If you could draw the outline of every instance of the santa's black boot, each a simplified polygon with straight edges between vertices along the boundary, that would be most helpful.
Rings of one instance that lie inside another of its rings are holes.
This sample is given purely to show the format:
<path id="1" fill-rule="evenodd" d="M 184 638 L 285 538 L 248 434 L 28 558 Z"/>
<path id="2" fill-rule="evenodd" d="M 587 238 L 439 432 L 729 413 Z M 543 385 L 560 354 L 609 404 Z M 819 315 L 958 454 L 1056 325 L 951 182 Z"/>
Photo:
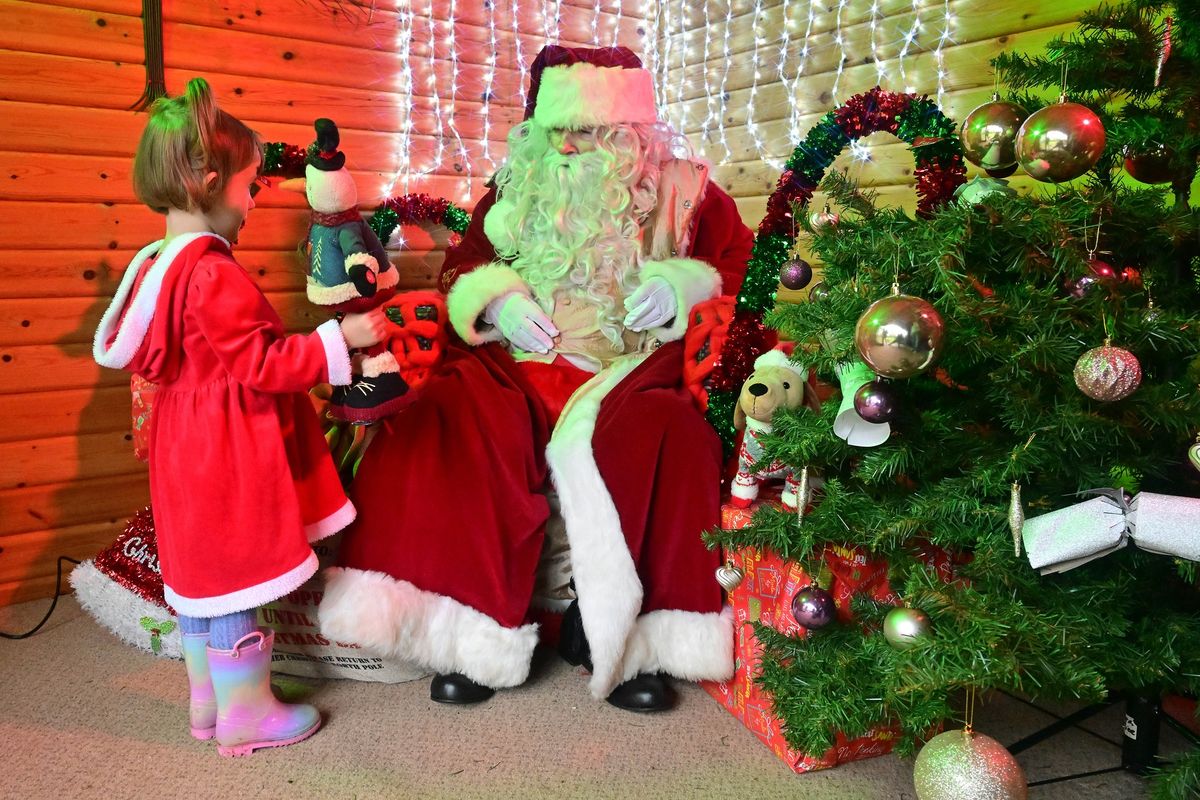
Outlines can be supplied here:
<path id="1" fill-rule="evenodd" d="M 617 686 L 607 698 L 607 702 L 621 709 L 637 712 L 656 712 L 670 710 L 675 704 L 676 694 L 665 678 L 657 674 L 643 673 Z"/>
<path id="2" fill-rule="evenodd" d="M 433 701 L 441 703 L 459 705 L 469 705 L 485 701 L 494 695 L 495 690 L 477 683 L 464 675 L 457 673 L 435 675 L 430 685 L 430 696 Z"/>

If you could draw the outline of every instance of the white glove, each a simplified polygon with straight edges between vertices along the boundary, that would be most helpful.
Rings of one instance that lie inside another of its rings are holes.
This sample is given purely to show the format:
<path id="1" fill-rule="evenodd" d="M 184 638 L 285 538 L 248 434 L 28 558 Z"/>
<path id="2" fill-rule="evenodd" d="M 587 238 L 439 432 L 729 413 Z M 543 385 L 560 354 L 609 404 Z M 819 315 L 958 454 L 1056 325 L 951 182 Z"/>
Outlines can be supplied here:
<path id="1" fill-rule="evenodd" d="M 505 338 L 516 348 L 527 352 L 548 353 L 554 346 L 554 338 L 561 334 L 550 319 L 531 298 L 520 292 L 511 292 L 493 301 L 487 306 L 483 315 L 484 321 L 498 328 Z"/>
<path id="2" fill-rule="evenodd" d="M 635 332 L 639 332 L 656 327 L 661 327 L 675 318 L 678 312 L 678 305 L 674 289 L 666 279 L 659 277 L 652 277 L 643 283 L 624 303 L 627 313 L 623 323 L 626 328 Z"/>

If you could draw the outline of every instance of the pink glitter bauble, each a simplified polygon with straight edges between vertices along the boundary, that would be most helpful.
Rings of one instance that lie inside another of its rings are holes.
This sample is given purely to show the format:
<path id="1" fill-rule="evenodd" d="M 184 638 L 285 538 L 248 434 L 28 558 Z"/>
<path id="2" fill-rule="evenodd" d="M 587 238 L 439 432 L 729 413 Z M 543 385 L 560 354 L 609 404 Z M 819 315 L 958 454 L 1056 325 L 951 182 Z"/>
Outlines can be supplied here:
<path id="1" fill-rule="evenodd" d="M 1139 361 L 1129 350 L 1107 345 L 1088 350 L 1078 361 L 1074 370 L 1075 382 L 1080 391 L 1092 399 L 1104 402 L 1113 402 L 1123 399 L 1133 393 L 1140 384 L 1142 373 Z"/>

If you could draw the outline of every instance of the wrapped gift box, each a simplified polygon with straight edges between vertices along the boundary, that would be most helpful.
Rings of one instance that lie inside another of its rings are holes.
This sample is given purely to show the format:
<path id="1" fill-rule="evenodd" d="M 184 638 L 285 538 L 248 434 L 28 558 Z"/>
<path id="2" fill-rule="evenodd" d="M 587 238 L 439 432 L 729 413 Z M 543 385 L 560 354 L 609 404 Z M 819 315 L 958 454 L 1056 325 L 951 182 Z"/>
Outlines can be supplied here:
<path id="1" fill-rule="evenodd" d="M 838 732 L 835 746 L 819 756 L 806 755 L 789 747 L 782 733 L 782 725 L 772 711 L 772 697 L 754 682 L 759 666 L 761 648 L 751 623 L 760 622 L 790 636 L 806 635 L 791 613 L 791 601 L 796 592 L 814 582 L 797 563 L 785 560 L 767 549 L 743 548 L 725 553 L 725 558 L 744 570 L 744 580 L 729 596 L 735 620 L 735 675 L 728 681 L 702 683 L 707 692 L 745 725 L 795 772 L 801 773 L 830 768 L 840 764 L 886 754 L 892 750 L 897 736 L 895 727 L 881 725 L 852 740 Z M 836 599 L 840 620 L 850 620 L 849 599 L 855 593 L 865 593 L 882 602 L 898 602 L 887 583 L 887 564 L 871 561 L 860 550 L 830 547 L 823 557 L 834 578 L 829 589 Z M 778 490 L 765 489 L 758 503 L 744 510 L 727 503 L 722 507 L 722 526 L 727 529 L 746 528 L 760 503 L 778 504 Z"/>

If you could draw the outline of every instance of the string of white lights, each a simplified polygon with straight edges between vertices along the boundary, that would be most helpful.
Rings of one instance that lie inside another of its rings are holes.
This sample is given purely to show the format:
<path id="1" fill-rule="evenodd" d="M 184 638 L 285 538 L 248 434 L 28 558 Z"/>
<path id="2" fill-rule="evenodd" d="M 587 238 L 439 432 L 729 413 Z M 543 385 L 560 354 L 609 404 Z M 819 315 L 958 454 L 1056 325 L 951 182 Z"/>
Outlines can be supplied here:
<path id="1" fill-rule="evenodd" d="M 612 45 L 614 47 L 618 46 L 620 36 L 622 20 L 622 15 L 623 9 L 622 0 L 617 0 L 613 30 Z"/>
<path id="2" fill-rule="evenodd" d="M 887 70 L 884 61 L 880 59 L 879 53 L 878 30 L 880 11 L 879 0 L 873 0 L 871 8 L 870 29 L 870 43 L 873 60 L 876 72 L 876 83 L 882 86 L 887 76 Z"/>
<path id="3" fill-rule="evenodd" d="M 553 24 L 551 38 L 552 43 L 558 44 L 561 37 L 561 21 L 563 0 L 555 0 Z"/>
<path id="4" fill-rule="evenodd" d="M 935 51 L 936 66 L 938 78 L 937 101 L 940 107 L 945 93 L 945 80 L 947 76 L 944 51 L 948 42 L 953 45 L 952 30 L 954 19 L 950 6 L 949 0 L 943 0 L 943 25 Z"/>
<path id="5" fill-rule="evenodd" d="M 922 29 L 920 6 L 920 0 L 912 0 L 912 5 L 914 16 L 912 27 L 904 34 L 904 41 L 899 54 L 899 69 L 901 80 L 905 85 L 904 92 L 915 92 L 915 87 L 908 83 L 908 78 L 905 68 L 905 59 L 913 45 L 919 45 L 919 34 Z"/>
<path id="6" fill-rule="evenodd" d="M 521 35 L 519 20 L 519 11 L 518 0 L 511 0 L 511 28 L 514 45 L 516 65 L 519 73 L 519 80 L 517 90 L 517 95 L 520 99 L 520 103 L 524 106 L 527 80 L 527 70 L 522 52 Z"/>
<path id="7" fill-rule="evenodd" d="M 703 81 L 705 93 L 705 116 L 701 123 L 700 145 L 703 150 L 708 141 L 710 126 L 714 119 L 715 106 L 711 83 L 709 79 L 711 74 L 715 73 L 716 67 L 710 63 L 711 47 L 711 20 L 709 12 L 709 3 L 705 2 L 703 6 L 704 19 L 703 62 Z"/>
<path id="8" fill-rule="evenodd" d="M 679 35 L 680 39 L 678 47 L 679 55 L 678 67 L 679 71 L 679 79 L 677 85 L 675 106 L 680 113 L 676 125 L 676 130 L 685 130 L 687 123 L 687 105 L 684 101 L 685 86 L 687 79 L 688 55 L 687 38 L 689 34 L 689 26 L 692 21 L 689 12 L 685 21 L 685 11 L 688 11 L 688 0 L 679 0 L 679 16 L 680 24 Z"/>
<path id="9" fill-rule="evenodd" d="M 728 164 L 732 156 L 732 152 L 728 142 L 724 123 L 725 111 L 728 101 L 728 96 L 726 91 L 730 66 L 732 60 L 730 52 L 730 37 L 733 17 L 732 0 L 726 0 L 726 15 L 724 25 L 722 52 L 723 63 L 724 67 L 720 84 L 719 95 L 721 107 L 718 122 L 719 141 L 725 152 L 719 164 Z"/>
<path id="10" fill-rule="evenodd" d="M 842 27 L 843 12 L 849 0 L 839 0 L 836 13 L 834 42 L 839 48 L 837 68 L 834 83 L 832 89 L 832 97 L 834 105 L 840 105 L 841 101 L 840 92 L 840 81 L 843 73 L 846 60 L 845 43 Z"/>
<path id="11" fill-rule="evenodd" d="M 643 37 L 642 48 L 642 57 L 643 63 L 649 70 L 654 79 L 655 93 L 655 101 L 661 113 L 663 108 L 662 97 L 659 90 L 661 86 L 659 69 L 660 65 L 658 42 L 660 38 L 660 16 L 661 4 L 653 0 L 643 0 L 640 8 L 642 19 L 647 21 L 647 35 Z"/>
<path id="12" fill-rule="evenodd" d="M 661 108 L 668 108 L 668 90 L 669 68 L 673 37 L 671 9 L 669 0 L 658 3 L 657 7 L 661 9 L 663 20 L 663 27 L 666 34 L 662 36 L 663 44 L 662 53 L 658 72 L 654 73 L 658 96 L 658 103 Z M 653 42 L 648 46 L 653 47 Z"/>
<path id="13" fill-rule="evenodd" d="M 444 158 L 445 142 L 442 106 L 438 88 L 438 83 L 436 63 L 436 50 L 437 36 L 434 17 L 433 0 L 430 0 L 427 19 L 428 51 L 426 84 L 429 88 L 434 110 L 436 137 L 435 155 L 432 164 L 425 169 L 418 171 L 417 175 L 422 177 L 433 173 L 441 167 Z"/>
<path id="14" fill-rule="evenodd" d="M 451 69 L 450 101 L 447 107 L 447 120 L 450 132 L 458 146 L 459 158 L 463 173 L 466 179 L 463 183 L 463 200 L 470 200 L 470 185 L 472 174 L 472 160 L 471 155 L 457 127 L 456 116 L 456 107 L 460 69 L 457 46 L 456 47 L 457 0 L 448 0 L 448 19 L 446 23 L 447 35 L 445 41 L 450 55 Z"/>
<path id="15" fill-rule="evenodd" d="M 498 46 L 495 2 L 485 3 L 487 13 L 486 18 L 488 29 L 489 52 L 485 60 L 484 88 L 480 98 L 483 105 L 482 114 L 482 158 L 488 162 L 490 171 L 495 171 L 496 163 L 492 156 L 490 147 L 491 115 L 496 67 L 498 56 Z"/>
<path id="16" fill-rule="evenodd" d="M 594 0 L 593 15 L 590 26 L 591 34 L 591 41 L 594 46 L 599 46 L 600 42 L 599 25 L 601 14 L 601 0 Z"/>
<path id="17" fill-rule="evenodd" d="M 754 42 L 752 60 L 753 73 L 747 106 L 746 129 L 752 140 L 756 153 L 774 169 L 779 170 L 783 168 L 783 162 L 769 155 L 765 145 L 759 135 L 758 125 L 755 119 L 755 105 L 758 92 L 758 83 L 762 76 L 760 60 L 760 47 L 765 46 L 768 42 L 761 28 L 763 9 L 761 0 L 755 0 L 751 26 L 751 32 Z"/>
<path id="18" fill-rule="evenodd" d="M 804 74 L 811 51 L 810 45 L 812 30 L 816 17 L 816 0 L 810 0 L 807 18 L 807 25 L 802 46 L 800 51 L 801 59 L 793 80 L 793 88 L 798 86 L 800 79 Z M 798 142 L 802 132 L 799 127 L 800 113 L 798 98 L 794 96 L 794 92 L 789 92 L 788 99 L 790 109 L 789 122 L 789 132 L 792 142 Z"/>
<path id="19" fill-rule="evenodd" d="M 402 182 L 404 195 L 409 192 L 411 169 L 410 153 L 412 144 L 414 79 L 410 59 L 413 24 L 413 13 L 411 7 L 406 5 L 400 9 L 397 28 L 396 41 L 399 59 L 398 88 L 403 97 L 403 111 L 400 126 L 400 137 L 396 171 L 381 189 L 381 196 L 386 198 L 391 196 L 397 181 Z"/>

